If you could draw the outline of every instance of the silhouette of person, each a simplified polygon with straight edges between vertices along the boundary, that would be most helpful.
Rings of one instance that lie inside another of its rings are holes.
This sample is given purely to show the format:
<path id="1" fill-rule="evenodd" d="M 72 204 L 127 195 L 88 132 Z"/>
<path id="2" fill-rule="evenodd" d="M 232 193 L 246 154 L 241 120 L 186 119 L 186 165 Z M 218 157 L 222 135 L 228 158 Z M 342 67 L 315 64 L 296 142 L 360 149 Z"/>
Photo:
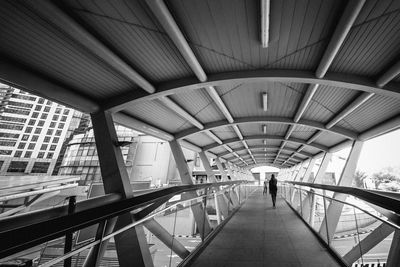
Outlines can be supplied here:
<path id="1" fill-rule="evenodd" d="M 277 188 L 277 179 L 276 179 L 274 174 L 272 174 L 269 183 L 269 190 L 272 200 L 274 209 L 277 206 L 275 206 L 276 204 Z"/>
<path id="2" fill-rule="evenodd" d="M 264 181 L 263 195 L 266 194 L 267 194 L 267 190 L 268 184 L 267 180 Z"/>

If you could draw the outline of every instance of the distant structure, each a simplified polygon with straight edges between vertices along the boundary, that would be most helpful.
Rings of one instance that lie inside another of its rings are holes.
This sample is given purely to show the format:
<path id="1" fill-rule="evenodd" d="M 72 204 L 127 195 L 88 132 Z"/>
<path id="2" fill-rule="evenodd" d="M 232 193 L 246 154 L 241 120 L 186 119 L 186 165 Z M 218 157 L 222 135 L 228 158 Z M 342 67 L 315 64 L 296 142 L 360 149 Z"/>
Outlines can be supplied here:
<path id="1" fill-rule="evenodd" d="M 166 142 L 150 136 L 143 135 L 133 130 L 124 127 L 120 125 L 115 126 L 122 154 L 124 158 L 127 170 L 132 184 L 138 183 L 156 186 L 161 186 L 171 181 L 175 182 L 180 180 L 177 176 L 176 167 L 173 161 L 169 145 Z M 100 168 L 93 131 L 90 127 L 84 133 L 76 134 L 69 140 L 58 174 L 61 175 L 81 175 L 80 185 L 89 185 L 94 182 L 102 182 Z"/>
<path id="2" fill-rule="evenodd" d="M 69 126 L 74 113 L 72 109 L 66 107 L 45 99 L 5 85 L 0 84 L 0 175 L 25 175 L 29 174 L 40 175 L 51 175 L 53 171 Z"/>

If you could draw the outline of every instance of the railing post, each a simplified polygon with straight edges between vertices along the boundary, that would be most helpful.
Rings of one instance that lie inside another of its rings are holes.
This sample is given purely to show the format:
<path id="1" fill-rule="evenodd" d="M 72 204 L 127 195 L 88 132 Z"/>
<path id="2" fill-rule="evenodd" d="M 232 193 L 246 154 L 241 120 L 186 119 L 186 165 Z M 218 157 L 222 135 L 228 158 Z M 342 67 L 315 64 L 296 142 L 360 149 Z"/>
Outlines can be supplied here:
<path id="1" fill-rule="evenodd" d="M 68 232 L 66 235 L 65 239 L 64 250 L 64 254 L 66 254 L 72 250 L 72 244 L 73 232 Z M 68 210 L 68 214 L 70 214 L 74 213 L 76 204 L 76 196 L 71 196 L 69 197 Z M 64 267 L 71 267 L 72 259 L 70 256 L 69 258 L 65 259 L 64 262 Z"/>

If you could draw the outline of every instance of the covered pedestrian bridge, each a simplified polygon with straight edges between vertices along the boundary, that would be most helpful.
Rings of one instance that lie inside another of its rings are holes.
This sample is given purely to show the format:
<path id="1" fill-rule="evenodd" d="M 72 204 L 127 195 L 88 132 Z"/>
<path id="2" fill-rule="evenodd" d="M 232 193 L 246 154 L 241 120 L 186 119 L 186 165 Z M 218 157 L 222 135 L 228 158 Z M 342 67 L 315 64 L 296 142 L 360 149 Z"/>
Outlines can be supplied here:
<path id="1" fill-rule="evenodd" d="M 85 266 L 98 265 L 106 250 L 104 237 L 122 229 L 114 238 L 120 266 L 153 266 L 153 258 L 142 225 L 158 233 L 161 241 L 174 233 L 164 233 L 161 226 L 146 225 L 145 218 L 175 194 L 183 194 L 181 200 L 199 201 L 190 206 L 203 242 L 213 228 L 220 232 L 242 212 L 249 214 L 258 191 L 250 184 L 253 179 L 250 170 L 255 166 L 274 166 L 279 168 L 281 204 L 289 212 L 297 211 L 303 223 L 320 236 L 309 241 L 324 244 L 336 263 L 349 266 L 370 250 L 357 245 L 359 255 L 349 254 L 353 245 L 346 251 L 333 252 L 332 246 L 337 227 L 343 214 L 347 196 L 351 195 L 373 204 L 384 222 L 373 228 L 370 239 L 360 238 L 358 244 L 375 245 L 391 234 L 393 242 L 387 248 L 388 267 L 400 265 L 399 252 L 398 195 L 384 195 L 371 192 L 354 192 L 349 189 L 363 144 L 367 140 L 400 128 L 400 1 L 378 0 L 321 1 L 217 0 L 76 1 L 70 0 L 11 1 L 1 1 L 0 81 L 91 115 L 106 196 L 100 200 L 81 204 L 81 209 L 49 211 L 48 215 L 33 213 L 21 220 L 10 217 L 0 222 L 0 239 L 15 237 L 12 242 L 2 242 L 2 258 L 95 223 L 98 227 L 95 240 L 86 256 Z M 138 196 L 132 193 L 114 127 L 114 122 L 169 142 L 183 186 Z M 332 154 L 346 147 L 351 148 L 341 175 L 332 188 L 320 187 Z M 193 186 L 193 180 L 182 147 L 197 152 L 208 175 L 209 184 Z M 218 228 L 210 224 L 204 199 L 214 193 Z M 173 242 L 166 245 L 181 258 L 191 257 L 187 251 Z M 223 178 L 219 185 L 212 171 L 214 163 Z M 290 243 L 294 248 L 307 245 L 294 238 Z M 241 227 L 261 227 L 241 221 Z M 305 266 L 310 262 L 298 261 Z M 289 209 L 283 199 L 294 209 Z"/>

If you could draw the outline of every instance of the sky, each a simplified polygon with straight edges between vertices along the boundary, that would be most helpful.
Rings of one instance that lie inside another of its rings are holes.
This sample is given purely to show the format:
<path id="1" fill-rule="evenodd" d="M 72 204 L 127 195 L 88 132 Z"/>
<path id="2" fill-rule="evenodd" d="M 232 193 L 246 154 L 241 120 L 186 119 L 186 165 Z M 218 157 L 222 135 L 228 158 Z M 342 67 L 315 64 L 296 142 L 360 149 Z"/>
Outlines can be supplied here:
<path id="1" fill-rule="evenodd" d="M 366 141 L 364 144 L 357 167 L 357 169 L 362 171 L 370 175 L 374 173 L 378 172 L 382 169 L 388 167 L 394 167 L 400 168 L 400 129 L 392 132 L 370 140 Z"/>
<path id="2" fill-rule="evenodd" d="M 383 169 L 390 167 L 400 169 L 400 129 L 392 132 L 372 139 L 365 142 L 358 162 L 357 169 L 364 172 L 370 176 L 375 173 L 379 172 Z M 254 172 L 265 172 L 276 171 L 279 169 L 272 167 L 259 167 L 252 170 Z"/>

